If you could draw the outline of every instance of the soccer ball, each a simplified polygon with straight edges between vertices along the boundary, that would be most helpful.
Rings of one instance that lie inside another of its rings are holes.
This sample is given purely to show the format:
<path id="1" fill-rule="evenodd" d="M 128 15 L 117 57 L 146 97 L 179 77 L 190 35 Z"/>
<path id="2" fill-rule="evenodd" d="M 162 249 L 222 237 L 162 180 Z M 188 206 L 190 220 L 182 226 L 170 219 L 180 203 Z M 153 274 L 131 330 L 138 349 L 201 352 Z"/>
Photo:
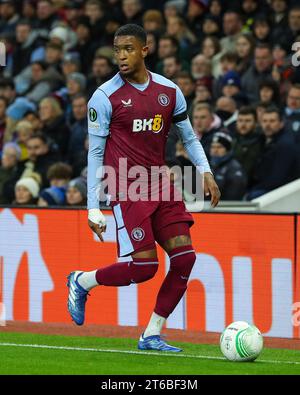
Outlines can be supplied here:
<path id="1" fill-rule="evenodd" d="M 261 352 L 263 348 L 263 338 L 258 328 L 243 321 L 236 321 L 227 326 L 222 333 L 220 339 L 220 347 L 223 354 L 228 360 L 233 361 L 254 361 L 258 357 Z"/>

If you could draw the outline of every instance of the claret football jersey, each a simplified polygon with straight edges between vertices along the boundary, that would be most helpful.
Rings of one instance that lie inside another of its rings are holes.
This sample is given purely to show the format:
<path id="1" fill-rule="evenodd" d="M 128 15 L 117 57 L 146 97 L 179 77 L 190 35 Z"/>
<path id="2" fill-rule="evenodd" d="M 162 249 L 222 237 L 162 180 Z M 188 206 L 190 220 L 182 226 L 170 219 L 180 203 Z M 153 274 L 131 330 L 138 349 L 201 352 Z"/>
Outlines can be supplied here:
<path id="1" fill-rule="evenodd" d="M 173 82 L 162 76 L 148 71 L 149 79 L 147 86 L 142 89 L 128 82 L 118 73 L 111 79 L 102 85 L 95 91 L 88 104 L 88 125 L 89 133 L 101 136 L 107 136 L 104 160 L 104 165 L 112 166 L 118 172 L 120 158 L 127 158 L 128 169 L 138 165 L 150 170 L 151 166 L 164 166 L 165 146 L 171 123 L 181 121 L 186 118 L 186 103 L 183 95 L 179 88 Z"/>

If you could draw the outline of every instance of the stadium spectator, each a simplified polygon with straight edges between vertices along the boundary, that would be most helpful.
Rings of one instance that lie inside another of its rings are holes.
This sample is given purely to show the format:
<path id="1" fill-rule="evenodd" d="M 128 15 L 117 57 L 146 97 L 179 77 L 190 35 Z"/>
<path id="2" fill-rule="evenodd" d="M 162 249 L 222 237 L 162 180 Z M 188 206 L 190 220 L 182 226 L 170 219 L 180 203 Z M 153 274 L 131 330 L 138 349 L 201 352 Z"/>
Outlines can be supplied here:
<path id="1" fill-rule="evenodd" d="M 206 14 L 204 18 L 202 26 L 202 31 L 205 36 L 213 36 L 217 38 L 221 38 L 222 34 L 221 29 L 221 22 L 220 18 L 210 14 Z"/>
<path id="2" fill-rule="evenodd" d="M 28 67 L 21 72 L 15 79 L 18 93 L 19 95 L 23 95 L 33 102 L 38 103 L 42 99 L 48 95 L 60 86 L 62 79 L 60 73 L 53 68 L 49 68 L 45 61 L 35 61 Z"/>
<path id="3" fill-rule="evenodd" d="M 55 43 L 50 41 L 46 46 L 45 51 L 45 61 L 48 67 L 54 68 L 57 72 L 61 73 L 61 64 L 63 56 L 63 48 L 62 44 L 58 43 Z"/>
<path id="4" fill-rule="evenodd" d="M 80 72 L 81 68 L 81 64 L 80 57 L 79 53 L 75 52 L 71 52 L 73 53 L 67 53 L 63 56 L 62 63 L 62 70 L 64 78 L 64 80 L 67 80 L 68 75 L 75 72 Z"/>
<path id="5" fill-rule="evenodd" d="M 41 176 L 41 187 L 44 188 L 49 185 L 47 177 L 47 173 L 49 168 L 53 163 L 57 162 L 60 158 L 59 154 L 55 148 L 47 138 L 46 136 L 41 133 L 36 133 L 28 139 L 27 144 L 28 158 L 25 162 L 20 164 L 18 171 L 19 178 L 26 176 L 31 176 L 32 172 L 37 173 Z"/>
<path id="6" fill-rule="evenodd" d="M 64 206 L 66 201 L 66 194 L 64 188 L 61 188 L 53 186 L 53 187 L 46 188 L 41 191 L 38 199 L 37 204 L 39 207 Z"/>
<path id="7" fill-rule="evenodd" d="M 16 176 L 17 172 L 17 168 L 18 162 L 21 156 L 21 151 L 17 144 L 9 142 L 4 145 L 1 159 L 0 174 L 0 204 L 9 204 L 10 202 L 7 195 L 6 189 L 9 188 L 10 184 L 14 185 L 14 180 Z"/>
<path id="8" fill-rule="evenodd" d="M 140 25 L 142 25 L 142 16 L 143 14 L 142 9 L 142 5 L 140 0 L 122 0 L 122 9 L 124 17 L 123 21 L 125 24 L 128 23 L 134 23 Z"/>
<path id="9" fill-rule="evenodd" d="M 83 9 L 82 4 L 81 4 L 76 1 L 69 1 L 64 5 L 65 11 L 65 15 L 66 23 L 74 30 L 75 30 L 77 26 L 78 20 L 82 15 L 83 17 Z"/>
<path id="10" fill-rule="evenodd" d="M 200 141 L 207 155 L 209 156 L 209 152 L 212 139 L 215 134 L 220 131 L 222 127 L 222 123 L 220 118 L 214 113 L 210 105 L 206 103 L 198 104 L 194 107 L 192 114 L 192 124 L 196 134 Z"/>
<path id="11" fill-rule="evenodd" d="M 38 206 L 61 206 L 65 205 L 66 201 L 66 190 L 72 176 L 72 167 L 62 162 L 57 162 L 50 166 L 47 174 L 47 178 L 51 187 L 43 189 L 40 193 L 38 202 Z"/>
<path id="12" fill-rule="evenodd" d="M 23 177 L 19 180 L 17 182 L 15 186 L 15 200 L 11 203 L 19 206 L 28 205 L 35 205 L 37 204 L 40 187 L 38 180 L 38 176 L 33 173 L 30 177 Z"/>
<path id="13" fill-rule="evenodd" d="M 259 98 L 261 103 L 266 103 L 269 105 L 274 105 L 279 107 L 280 105 L 280 100 L 281 102 L 280 95 L 279 86 L 276 81 L 275 81 L 271 79 L 266 79 L 265 81 L 261 81 L 259 84 Z"/>
<path id="14" fill-rule="evenodd" d="M 46 37 L 48 36 L 49 32 L 54 26 L 58 19 L 58 17 L 55 11 L 54 5 L 51 0 L 39 0 L 36 5 L 37 12 L 36 16 L 37 16 L 36 26 L 35 26 L 42 35 Z"/>
<path id="15" fill-rule="evenodd" d="M 260 44 L 256 46 L 254 56 L 254 63 L 244 74 L 242 78 L 242 87 L 246 94 L 248 98 L 249 102 L 255 102 L 259 100 L 259 91 L 258 84 L 269 77 L 272 71 L 273 59 L 271 47 L 267 44 Z"/>
<path id="16" fill-rule="evenodd" d="M 150 71 L 154 71 L 155 69 L 156 64 L 158 61 L 157 47 L 158 37 L 156 33 L 152 32 L 147 32 L 147 38 L 148 54 L 145 60 L 147 67 Z"/>
<path id="17" fill-rule="evenodd" d="M 223 11 L 223 7 L 222 0 L 211 0 L 209 4 L 209 13 L 214 16 L 218 17 L 222 17 Z"/>
<path id="18" fill-rule="evenodd" d="M 295 5 L 289 10 L 288 17 L 288 26 L 283 26 L 278 28 L 274 30 L 273 37 L 273 42 L 277 42 L 281 40 L 282 40 L 287 43 L 292 43 L 298 40 L 298 37 L 300 33 L 300 5 L 298 4 L 299 5 Z"/>
<path id="19" fill-rule="evenodd" d="M 240 108 L 236 125 L 236 132 L 235 137 L 233 141 L 233 155 L 239 162 L 242 166 L 244 170 L 247 175 L 248 183 L 249 188 L 253 179 L 253 174 L 254 168 L 261 154 L 263 141 L 262 134 L 259 133 L 257 127 L 257 117 L 256 112 L 254 108 L 250 106 Z"/>
<path id="20" fill-rule="evenodd" d="M 97 40 L 104 34 L 106 18 L 105 19 L 105 14 L 104 10 L 103 3 L 97 0 L 88 0 L 84 5 L 84 15 L 88 17 L 91 28 L 92 36 L 92 40 Z"/>
<path id="21" fill-rule="evenodd" d="M 240 75 L 243 75 L 246 71 L 251 66 L 252 60 L 255 44 L 255 42 L 251 34 L 247 33 L 241 33 L 238 37 L 236 41 L 236 52 L 238 56 L 238 64 L 236 70 L 237 71 L 238 71 Z"/>
<path id="22" fill-rule="evenodd" d="M 36 18 L 36 1 L 34 0 L 26 0 L 22 1 L 22 17 L 28 20 L 29 20 L 32 25 L 35 24 Z"/>
<path id="23" fill-rule="evenodd" d="M 12 103 L 15 100 L 16 96 L 16 92 L 15 87 L 14 80 L 10 78 L 1 78 L 0 81 L 0 96 L 3 96 L 7 101 L 8 105 Z"/>
<path id="24" fill-rule="evenodd" d="M 158 63 L 157 63 L 154 71 L 158 73 L 162 73 L 163 61 L 164 58 L 168 56 L 175 55 L 179 55 L 179 46 L 178 42 L 176 38 L 168 35 L 164 35 L 159 38 L 158 45 Z"/>
<path id="25" fill-rule="evenodd" d="M 21 155 L 19 159 L 20 161 L 24 161 L 28 159 L 27 142 L 30 137 L 34 134 L 34 131 L 33 126 L 31 122 L 24 120 L 22 120 L 16 124 L 16 142 L 18 145 L 20 149 L 21 153 Z"/>
<path id="26" fill-rule="evenodd" d="M 6 127 L 6 114 L 7 104 L 7 100 L 4 96 L 0 96 L 0 155 L 2 150 L 4 139 L 4 135 Z"/>
<path id="27" fill-rule="evenodd" d="M 181 54 L 187 55 L 189 54 L 189 50 L 192 44 L 196 42 L 196 38 L 194 34 L 189 30 L 185 21 L 182 17 L 176 16 L 172 16 L 174 17 L 169 17 L 167 21 L 166 32 L 169 35 L 176 38 L 179 44 L 180 50 L 181 50 Z"/>
<path id="28" fill-rule="evenodd" d="M 163 63 L 163 75 L 168 78 L 172 80 L 175 78 L 178 73 L 182 71 L 182 66 L 180 60 L 177 56 L 173 55 L 172 55 L 164 58 Z"/>
<path id="29" fill-rule="evenodd" d="M 36 106 L 25 97 L 19 97 L 7 108 L 6 115 L 7 115 L 6 120 L 6 127 L 4 135 L 4 142 L 12 141 L 15 137 L 15 129 L 18 122 L 26 115 L 28 111 L 35 111 Z"/>
<path id="30" fill-rule="evenodd" d="M 220 58 L 220 73 L 217 79 L 216 78 L 213 84 L 213 95 L 215 99 L 219 98 L 222 94 L 223 82 L 223 77 L 229 72 L 233 71 L 237 71 L 238 65 L 238 55 L 234 52 L 229 52 L 222 54 Z"/>
<path id="31" fill-rule="evenodd" d="M 281 30 L 287 26 L 288 22 L 288 1 L 286 0 L 271 0 L 270 4 L 271 12 L 272 25 L 275 32 L 276 31 Z"/>
<path id="32" fill-rule="evenodd" d="M 232 99 L 234 98 L 222 96 L 217 100 L 216 105 L 216 113 L 220 118 L 222 122 L 225 129 L 229 131 L 231 135 L 234 135 L 236 126 L 236 122 L 238 114 L 237 106 L 235 100 Z"/>
<path id="33" fill-rule="evenodd" d="M 68 26 L 63 25 L 59 25 L 57 26 L 56 26 L 51 30 L 49 34 L 50 42 L 60 45 L 63 47 L 64 51 L 68 51 L 70 50 L 76 45 L 77 41 L 77 36 L 75 32 L 71 30 Z"/>
<path id="34" fill-rule="evenodd" d="M 70 206 L 86 206 L 87 196 L 87 186 L 85 181 L 81 176 L 70 181 L 68 185 L 66 195 L 67 201 L 67 205 Z"/>
<path id="35" fill-rule="evenodd" d="M 241 10 L 243 15 L 244 23 L 244 29 L 248 28 L 249 29 L 253 28 L 253 23 L 257 20 L 258 16 L 262 14 L 262 13 L 266 13 L 267 11 L 266 7 L 263 7 L 263 2 L 258 0 L 242 0 L 241 5 Z"/>
<path id="36" fill-rule="evenodd" d="M 270 43 L 271 37 L 271 33 L 272 29 L 271 28 L 271 23 L 267 17 L 263 15 L 257 17 L 254 22 L 253 25 L 253 34 L 257 44 L 260 43 Z"/>
<path id="37" fill-rule="evenodd" d="M 249 193 L 247 199 L 251 200 L 260 196 L 293 180 L 298 176 L 298 155 L 294 135 L 290 132 L 284 129 L 284 124 L 279 110 L 275 107 L 270 107 L 264 112 L 262 119 L 262 127 L 264 135 L 264 142 L 261 156 L 257 162 L 254 172 L 254 184 Z"/>
<path id="38" fill-rule="evenodd" d="M 147 10 L 143 15 L 143 25 L 144 29 L 148 32 L 156 32 L 156 34 L 162 34 L 164 29 L 164 21 L 162 13 L 158 10 L 152 9 L 151 10 Z"/>
<path id="39" fill-rule="evenodd" d="M 200 83 L 197 83 L 195 91 L 195 98 L 193 102 L 193 106 L 194 106 L 199 103 L 205 103 L 212 104 L 212 95 L 210 90 L 208 87 L 208 85 L 203 82 L 200 81 Z"/>
<path id="40" fill-rule="evenodd" d="M 242 28 L 243 24 L 241 15 L 236 11 L 233 10 L 229 10 L 225 12 L 223 19 L 223 29 L 225 37 L 224 36 L 221 40 L 221 46 L 224 52 L 227 52 L 234 51 L 236 46 L 236 41 L 238 37 L 239 33 L 241 33 Z"/>
<path id="41" fill-rule="evenodd" d="M 186 18 L 188 26 L 189 26 L 196 35 L 198 38 L 201 34 L 202 32 L 202 25 L 205 13 L 207 11 L 208 5 L 208 0 L 188 0 L 187 3 L 187 9 Z"/>
<path id="42" fill-rule="evenodd" d="M 247 182 L 247 177 L 240 163 L 233 157 L 232 148 L 232 138 L 227 134 L 222 132 L 218 132 L 213 136 L 210 148 L 210 164 L 217 184 L 222 195 L 222 200 L 242 200 L 246 192 Z"/>
<path id="43" fill-rule="evenodd" d="M 212 73 L 212 65 L 211 61 L 201 54 L 199 54 L 192 58 L 191 63 L 191 74 L 196 83 L 200 83 L 198 84 L 204 83 L 208 86 L 211 91 L 212 87 L 213 80 Z"/>
<path id="44" fill-rule="evenodd" d="M 222 81 L 222 96 L 232 98 L 235 102 L 238 108 L 243 105 L 247 104 L 247 98 L 241 90 L 241 83 L 240 78 L 238 73 L 234 71 L 229 71 L 223 76 Z"/>
<path id="45" fill-rule="evenodd" d="M 80 17 L 77 22 L 76 32 L 78 40 L 76 46 L 72 47 L 72 52 L 78 53 L 80 59 L 84 59 L 81 65 L 81 71 L 85 74 L 90 71 L 91 66 L 96 50 L 99 46 L 98 40 L 92 40 L 92 28 L 90 23 L 88 17 Z M 75 70 L 78 71 L 80 70 Z"/>
<path id="46" fill-rule="evenodd" d="M 17 6 L 14 0 L 6 0 L 4 1 L 2 0 L 0 6 L 0 13 L 1 17 L 0 24 L 0 33 L 7 33 L 12 34 L 15 32 L 16 26 L 19 20 L 19 15 L 17 11 Z"/>
<path id="47" fill-rule="evenodd" d="M 221 49 L 219 41 L 216 37 L 210 36 L 206 36 L 202 42 L 201 50 L 201 54 L 202 54 L 206 57 L 204 58 L 211 60 L 212 66 L 212 73 L 213 77 L 217 77 L 221 74 L 220 61 L 220 57 L 222 56 L 221 51 Z"/>
<path id="48" fill-rule="evenodd" d="M 287 130 L 291 130 L 291 131 L 295 132 L 296 139 L 300 147 L 300 84 L 294 84 L 289 89 L 286 102 L 286 106 L 284 110 L 284 116 Z"/>
<path id="49" fill-rule="evenodd" d="M 111 77 L 113 73 L 114 67 L 111 61 L 108 57 L 101 55 L 96 55 L 92 63 L 92 71 L 87 80 L 87 93 L 89 98 L 92 94 L 97 88 L 99 86 L 105 82 Z"/>
<path id="50" fill-rule="evenodd" d="M 41 120 L 43 124 L 42 133 L 44 134 L 54 142 L 55 142 L 62 157 L 66 157 L 67 154 L 70 135 L 70 131 L 68 127 L 65 122 L 64 114 L 59 102 L 56 98 L 52 97 L 47 97 L 40 102 L 39 109 L 40 120 Z"/>
<path id="51" fill-rule="evenodd" d="M 187 103 L 187 105 L 188 113 L 191 109 L 193 100 L 194 100 L 195 96 L 195 82 L 193 78 L 188 72 L 183 71 L 179 73 L 178 73 L 176 77 L 176 83 L 180 88 L 181 89 Z"/>
<path id="52" fill-rule="evenodd" d="M 33 51 L 42 45 L 38 33 L 35 29 L 32 29 L 31 22 L 25 19 L 18 20 L 16 27 L 16 41 L 13 52 L 12 57 L 12 63 L 13 61 L 12 70 L 12 75 L 14 76 L 18 74 L 25 68 L 26 68 L 31 61 L 33 55 Z"/>
<path id="53" fill-rule="evenodd" d="M 70 125 L 71 134 L 68 146 L 68 162 L 73 166 L 74 170 L 74 175 L 78 175 L 82 169 L 77 166 L 81 159 L 81 152 L 84 151 L 84 145 L 87 134 L 87 99 L 83 94 L 79 94 L 73 98 L 72 103 L 72 107 L 73 115 L 75 122 Z"/>
<path id="54" fill-rule="evenodd" d="M 34 132 L 35 133 L 39 132 L 42 128 L 42 123 L 38 115 L 38 113 L 32 110 L 28 110 L 24 113 L 24 117 L 23 119 L 29 122 L 30 122 Z"/>

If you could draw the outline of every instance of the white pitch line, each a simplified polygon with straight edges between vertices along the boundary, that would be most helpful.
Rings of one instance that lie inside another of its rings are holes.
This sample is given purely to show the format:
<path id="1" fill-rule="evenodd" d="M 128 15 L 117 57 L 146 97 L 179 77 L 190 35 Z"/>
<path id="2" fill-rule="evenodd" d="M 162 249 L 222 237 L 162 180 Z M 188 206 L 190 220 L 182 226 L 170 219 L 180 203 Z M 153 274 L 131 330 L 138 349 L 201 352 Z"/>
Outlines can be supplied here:
<path id="1" fill-rule="evenodd" d="M 191 358 L 194 359 L 202 359 L 219 360 L 226 361 L 226 359 L 222 357 L 213 356 L 197 355 L 183 354 L 175 353 L 153 352 L 122 350 L 105 349 L 91 348 L 73 347 L 65 346 L 57 346 L 37 344 L 29 344 L 7 343 L 0 343 L 0 346 L 21 347 L 33 348 L 48 349 L 58 350 L 77 351 L 99 352 L 108 353 L 119 353 L 123 354 L 144 355 L 153 355 L 163 357 Z M 300 361 L 291 361 L 269 360 L 265 360 L 259 359 L 258 362 L 280 364 L 291 364 L 300 365 Z"/>

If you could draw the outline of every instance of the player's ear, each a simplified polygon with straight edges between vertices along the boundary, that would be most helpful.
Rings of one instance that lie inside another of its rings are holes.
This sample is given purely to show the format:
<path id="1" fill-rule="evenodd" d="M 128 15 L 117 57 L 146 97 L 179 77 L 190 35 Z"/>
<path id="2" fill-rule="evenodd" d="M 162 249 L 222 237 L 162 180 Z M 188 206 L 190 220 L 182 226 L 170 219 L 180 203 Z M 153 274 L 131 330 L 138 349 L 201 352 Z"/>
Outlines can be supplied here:
<path id="1" fill-rule="evenodd" d="M 149 48 L 148 46 L 144 46 L 142 49 L 142 55 L 144 59 L 146 56 L 147 56 Z"/>

